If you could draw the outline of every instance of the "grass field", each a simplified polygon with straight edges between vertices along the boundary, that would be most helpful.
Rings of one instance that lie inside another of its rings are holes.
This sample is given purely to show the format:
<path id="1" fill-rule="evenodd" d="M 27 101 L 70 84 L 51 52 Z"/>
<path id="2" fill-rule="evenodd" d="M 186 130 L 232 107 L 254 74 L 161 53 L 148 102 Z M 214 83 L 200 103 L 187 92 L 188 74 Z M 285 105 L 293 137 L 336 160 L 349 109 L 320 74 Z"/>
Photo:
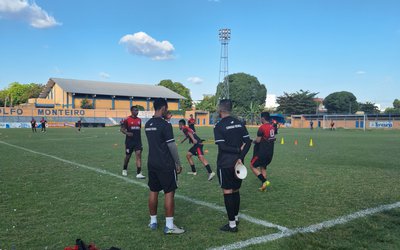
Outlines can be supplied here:
<path id="1" fill-rule="evenodd" d="M 400 249 L 400 160 L 400 131 L 371 131 L 339 130 L 335 131 L 288 129 L 281 129 L 277 141 L 274 158 L 269 170 L 272 185 L 270 191 L 263 193 L 258 191 L 259 181 L 252 173 L 244 180 L 241 190 L 241 223 L 237 234 L 221 232 L 218 228 L 227 221 L 223 201 L 217 178 L 208 183 L 205 170 L 196 159 L 199 176 L 186 175 L 190 168 L 184 156 L 190 144 L 177 145 L 185 168 L 179 179 L 179 187 L 177 191 L 175 223 L 188 231 L 181 236 L 165 236 L 160 228 L 156 231 L 150 231 L 147 226 L 149 219 L 147 205 L 147 180 L 135 180 L 135 169 L 132 160 L 128 177 L 121 177 L 121 172 L 124 153 L 124 138 L 117 128 L 94 128 L 78 133 L 73 129 L 49 129 L 47 133 L 32 134 L 30 130 L 20 129 L 5 129 L 0 131 L 0 249 L 60 249 L 73 244 L 76 238 L 94 242 L 103 249 L 115 246 L 125 249 L 203 249 L 223 247 L 230 248 L 245 246 L 250 249 Z M 215 171 L 217 149 L 213 142 L 212 128 L 198 128 L 198 134 L 206 140 L 207 158 Z M 158 219 L 162 229 L 164 223 L 163 198 L 161 194 L 159 206 Z M 144 145 L 143 166 L 145 176 L 147 172 L 147 141 L 143 138 Z M 379 209 L 370 213 L 367 209 L 394 203 L 392 207 Z M 257 129 L 249 128 L 250 135 L 254 138 Z M 344 217 L 361 210 L 365 210 L 356 216 Z M 251 158 L 252 150 L 246 158 L 246 166 Z M 183 139 L 176 129 L 174 137 Z M 326 222 L 341 217 L 332 224 Z M 321 228 L 311 226 L 320 223 Z M 310 137 L 314 146 L 309 146 Z M 286 143 L 280 144 L 282 137 Z M 293 144 L 298 139 L 298 145 Z"/>

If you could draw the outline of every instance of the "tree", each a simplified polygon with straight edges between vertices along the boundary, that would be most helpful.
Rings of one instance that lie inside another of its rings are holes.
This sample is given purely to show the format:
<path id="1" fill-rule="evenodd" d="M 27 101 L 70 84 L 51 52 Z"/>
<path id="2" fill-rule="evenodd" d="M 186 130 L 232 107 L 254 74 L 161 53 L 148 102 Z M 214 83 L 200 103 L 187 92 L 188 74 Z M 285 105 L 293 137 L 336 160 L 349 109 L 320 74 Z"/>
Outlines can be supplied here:
<path id="1" fill-rule="evenodd" d="M 9 95 L 6 89 L 2 90 L 0 92 L 0 107 L 4 106 L 9 105 L 8 98 Z"/>
<path id="2" fill-rule="evenodd" d="M 257 78 L 251 75 L 244 73 L 236 73 L 228 76 L 229 86 L 230 98 L 233 104 L 234 112 L 238 114 L 242 114 L 246 113 L 249 109 L 251 104 L 257 106 L 265 104 L 266 95 L 267 91 L 265 85 L 260 83 Z M 217 89 L 216 98 L 218 101 L 220 94 L 220 89 L 223 83 L 219 83 Z"/>
<path id="3" fill-rule="evenodd" d="M 347 113 L 348 114 L 354 114 L 357 110 L 358 112 L 358 105 L 357 98 L 351 93 L 346 91 L 342 91 L 340 92 L 335 92 L 330 94 L 324 99 L 323 103 L 326 108 L 327 108 L 328 112 L 328 113 L 343 114 Z"/>
<path id="4" fill-rule="evenodd" d="M 379 114 L 380 112 L 380 111 L 377 106 L 374 103 L 368 102 L 364 103 L 360 103 L 358 104 L 359 108 L 359 111 L 363 111 L 366 114 Z"/>
<path id="5" fill-rule="evenodd" d="M 284 95 L 277 97 L 277 103 L 280 105 L 276 108 L 278 112 L 288 115 L 297 114 L 316 114 L 317 104 L 314 100 L 315 96 L 319 93 L 314 93 L 307 91 L 300 90 L 294 93 L 288 93 L 284 92 Z"/>
<path id="6" fill-rule="evenodd" d="M 26 84 L 21 84 L 17 82 L 13 82 L 5 89 L 1 91 L 0 92 L 0 102 L 3 106 L 7 98 L 7 102 L 6 105 L 18 105 L 27 102 L 29 98 L 37 98 L 41 92 L 43 88 L 43 85 L 34 83 Z"/>
<path id="7" fill-rule="evenodd" d="M 386 108 L 384 112 L 384 113 L 389 114 L 400 114 L 400 109 L 396 109 L 391 107 L 387 108 Z"/>
<path id="8" fill-rule="evenodd" d="M 159 84 L 157 85 L 162 86 L 163 86 L 177 93 L 186 98 L 186 100 L 182 100 L 181 103 L 181 108 L 185 110 L 189 110 L 191 109 L 193 100 L 192 99 L 190 94 L 190 90 L 187 88 L 181 83 L 177 82 L 172 82 L 174 81 L 167 79 L 169 80 L 161 80 Z"/>
<path id="9" fill-rule="evenodd" d="M 396 109 L 400 109 L 400 100 L 399 99 L 395 99 L 393 103 L 393 107 Z"/>
<path id="10" fill-rule="evenodd" d="M 196 105 L 196 109 L 201 110 L 208 111 L 211 113 L 217 112 L 216 111 L 217 103 L 217 99 L 215 95 L 210 95 L 212 96 L 204 96 L 203 100 L 202 100 Z"/>
<path id="11" fill-rule="evenodd" d="M 384 112 L 384 113 L 391 114 L 400 114 L 400 101 L 399 99 L 395 99 L 393 103 L 393 108 L 389 107 L 391 108 L 386 108 Z"/>
<path id="12" fill-rule="evenodd" d="M 258 123 L 260 120 L 260 114 L 264 109 L 264 105 L 257 105 L 252 102 L 251 101 L 249 108 L 246 112 L 245 114 L 246 116 L 246 120 L 251 121 L 249 122 L 253 125 L 256 121 Z"/>
<path id="13" fill-rule="evenodd" d="M 81 104 L 81 108 L 84 109 L 92 109 L 94 108 L 92 103 L 91 102 L 88 98 L 87 95 L 83 100 L 82 98 Z"/>

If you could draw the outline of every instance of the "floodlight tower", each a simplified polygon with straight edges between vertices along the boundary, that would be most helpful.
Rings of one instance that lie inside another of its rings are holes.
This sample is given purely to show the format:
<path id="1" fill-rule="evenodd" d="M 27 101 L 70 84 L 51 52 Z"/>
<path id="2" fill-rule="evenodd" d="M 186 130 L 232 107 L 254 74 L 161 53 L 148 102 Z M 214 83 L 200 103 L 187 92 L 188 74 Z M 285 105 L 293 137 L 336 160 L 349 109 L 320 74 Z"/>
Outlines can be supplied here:
<path id="1" fill-rule="evenodd" d="M 222 80 L 222 84 L 220 86 L 219 92 L 220 94 L 219 99 L 229 99 L 229 91 L 228 70 L 228 44 L 230 40 L 231 36 L 231 30 L 226 28 L 219 30 L 219 39 L 221 43 L 220 64 L 219 78 L 219 82 L 220 84 Z"/>

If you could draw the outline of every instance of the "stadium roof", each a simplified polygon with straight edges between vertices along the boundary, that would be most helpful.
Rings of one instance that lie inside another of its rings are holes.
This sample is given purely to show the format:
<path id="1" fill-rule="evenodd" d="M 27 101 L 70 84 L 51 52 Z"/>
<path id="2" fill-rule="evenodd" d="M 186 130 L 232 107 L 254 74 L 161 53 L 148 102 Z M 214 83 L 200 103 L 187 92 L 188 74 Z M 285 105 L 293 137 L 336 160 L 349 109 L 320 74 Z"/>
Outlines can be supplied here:
<path id="1" fill-rule="evenodd" d="M 56 82 L 64 91 L 71 93 L 81 94 L 100 95 L 121 96 L 134 97 L 165 98 L 170 99 L 186 99 L 186 98 L 165 87 L 147 84 L 133 84 L 127 83 L 105 82 L 98 81 L 80 80 L 72 79 L 54 78 L 50 78 L 47 84 L 44 89 L 40 94 L 39 98 L 46 98 L 48 94 Z"/>

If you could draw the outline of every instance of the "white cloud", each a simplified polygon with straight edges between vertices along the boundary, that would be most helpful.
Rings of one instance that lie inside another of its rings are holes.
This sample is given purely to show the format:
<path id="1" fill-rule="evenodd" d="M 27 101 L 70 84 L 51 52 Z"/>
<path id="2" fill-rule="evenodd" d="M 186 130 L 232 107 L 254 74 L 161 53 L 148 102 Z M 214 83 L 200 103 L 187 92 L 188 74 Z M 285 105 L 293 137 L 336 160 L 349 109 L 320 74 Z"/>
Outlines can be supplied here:
<path id="1" fill-rule="evenodd" d="M 57 22 L 54 17 L 50 15 L 44 10 L 34 2 L 28 2 L 28 0 L 0 0 L 0 18 L 4 18 L 11 19 L 21 20 L 29 23 L 32 27 L 40 29 L 44 28 L 48 28 L 56 26 L 61 25 L 61 23 Z"/>
<path id="2" fill-rule="evenodd" d="M 125 35 L 120 39 L 119 44 L 124 45 L 127 49 L 129 53 L 142 56 L 148 57 L 154 60 L 167 60 L 173 58 L 173 53 L 175 49 L 173 45 L 168 41 L 158 41 L 153 38 L 144 32 L 137 32 L 137 33 Z"/>
<path id="3" fill-rule="evenodd" d="M 359 75 L 363 75 L 367 73 L 366 72 L 361 70 L 357 71 L 356 70 L 355 74 Z"/>
<path id="4" fill-rule="evenodd" d="M 101 78 L 107 79 L 111 77 L 108 73 L 102 72 L 100 72 L 99 75 Z"/>
<path id="5" fill-rule="evenodd" d="M 193 76 L 195 77 L 191 77 L 187 78 L 187 81 L 194 84 L 199 84 L 203 83 L 203 79 L 202 79 L 199 77 Z"/>

